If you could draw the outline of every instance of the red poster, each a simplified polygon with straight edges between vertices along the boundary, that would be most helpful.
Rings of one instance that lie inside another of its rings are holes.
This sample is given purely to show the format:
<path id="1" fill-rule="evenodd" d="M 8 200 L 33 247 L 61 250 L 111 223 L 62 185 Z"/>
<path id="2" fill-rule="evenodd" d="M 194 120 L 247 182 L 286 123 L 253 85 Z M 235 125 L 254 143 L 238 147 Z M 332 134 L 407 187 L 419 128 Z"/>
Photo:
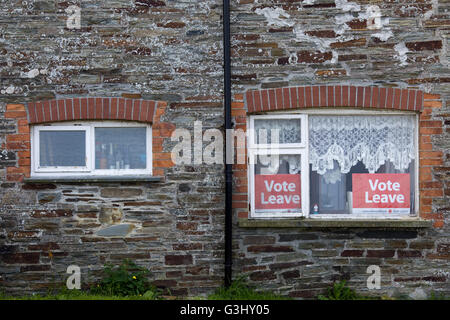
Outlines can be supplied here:
<path id="1" fill-rule="evenodd" d="M 410 213 L 410 174 L 352 174 L 353 196 L 353 213 Z"/>
<path id="2" fill-rule="evenodd" d="M 294 209 L 301 210 L 300 175 L 298 174 L 278 174 L 276 175 L 255 175 L 255 209 L 259 210 L 290 209 Z"/>

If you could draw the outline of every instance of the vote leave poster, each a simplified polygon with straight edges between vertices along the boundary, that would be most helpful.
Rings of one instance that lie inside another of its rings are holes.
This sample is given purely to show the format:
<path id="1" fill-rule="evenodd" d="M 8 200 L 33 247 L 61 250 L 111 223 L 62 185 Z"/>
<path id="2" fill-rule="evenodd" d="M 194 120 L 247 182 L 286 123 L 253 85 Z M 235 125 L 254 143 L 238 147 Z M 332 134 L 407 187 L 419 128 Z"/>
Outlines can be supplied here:
<path id="1" fill-rule="evenodd" d="M 301 210 L 301 198 L 300 194 L 301 180 L 299 174 L 277 174 L 275 175 L 255 175 L 255 210 L 272 210 L 276 209 L 285 211 L 287 209 L 294 209 Z"/>
<path id="2" fill-rule="evenodd" d="M 353 198 L 353 213 L 410 213 L 410 174 L 352 174 Z"/>

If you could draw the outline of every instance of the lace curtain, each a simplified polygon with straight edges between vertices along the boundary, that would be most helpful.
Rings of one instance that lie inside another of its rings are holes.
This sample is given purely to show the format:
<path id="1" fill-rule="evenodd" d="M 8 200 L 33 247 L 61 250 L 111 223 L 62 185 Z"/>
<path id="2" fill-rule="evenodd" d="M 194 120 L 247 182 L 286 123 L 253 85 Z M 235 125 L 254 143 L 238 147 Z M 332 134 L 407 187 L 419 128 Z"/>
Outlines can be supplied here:
<path id="1" fill-rule="evenodd" d="M 286 143 L 301 143 L 300 124 L 300 119 L 259 119 L 254 122 L 255 135 L 256 143 L 266 144 L 275 143 L 285 144 Z M 278 137 L 278 141 L 276 141 L 277 135 Z"/>
<path id="2" fill-rule="evenodd" d="M 352 167 L 360 161 L 364 164 L 370 173 L 375 173 L 387 160 L 391 160 L 396 170 L 406 170 L 410 162 L 415 156 L 414 138 L 415 118 L 411 116 L 309 116 L 309 161 L 313 170 L 322 175 L 328 171 L 335 169 L 334 160 L 339 164 L 341 173 L 348 173 Z"/>
<path id="3" fill-rule="evenodd" d="M 300 173 L 301 168 L 300 155 L 283 155 L 274 154 L 270 155 L 258 155 L 258 165 L 260 166 L 261 174 L 296 174 Z"/>

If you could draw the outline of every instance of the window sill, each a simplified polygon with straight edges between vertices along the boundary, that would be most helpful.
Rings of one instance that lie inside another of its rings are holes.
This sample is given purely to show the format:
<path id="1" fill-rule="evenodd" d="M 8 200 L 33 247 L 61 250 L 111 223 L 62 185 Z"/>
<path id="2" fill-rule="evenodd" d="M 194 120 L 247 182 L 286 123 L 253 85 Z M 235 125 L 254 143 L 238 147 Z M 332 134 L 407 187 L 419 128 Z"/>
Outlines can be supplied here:
<path id="1" fill-rule="evenodd" d="M 246 228 L 427 228 L 432 227 L 432 221 L 415 218 L 388 220 L 374 219 L 368 219 L 364 220 L 360 219 L 313 219 L 309 218 L 287 219 L 250 219 L 240 218 L 238 222 L 239 227 Z"/>
<path id="2" fill-rule="evenodd" d="M 54 183 L 75 182 L 79 183 L 86 182 L 158 182 L 163 181 L 164 178 L 162 177 L 143 175 L 126 175 L 122 176 L 65 176 L 55 177 L 45 176 L 25 178 L 23 182 L 30 183 Z"/>

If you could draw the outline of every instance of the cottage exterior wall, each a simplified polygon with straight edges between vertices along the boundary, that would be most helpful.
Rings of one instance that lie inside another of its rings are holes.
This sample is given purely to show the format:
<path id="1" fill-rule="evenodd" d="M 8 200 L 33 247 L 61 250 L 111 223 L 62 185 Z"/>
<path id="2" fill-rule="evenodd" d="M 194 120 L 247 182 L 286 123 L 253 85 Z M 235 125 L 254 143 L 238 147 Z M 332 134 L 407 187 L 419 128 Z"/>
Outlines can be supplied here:
<path id="1" fill-rule="evenodd" d="M 224 265 L 224 164 L 173 164 L 170 154 L 176 142 L 171 141 L 171 135 L 177 127 L 194 132 L 194 121 L 201 121 L 203 130 L 218 129 L 223 133 L 222 1 L 123 0 L 53 1 L 10 1 L 1 4 L 0 15 L 0 289 L 12 294 L 43 292 L 66 281 L 68 265 L 81 266 L 83 287 L 95 282 L 106 262 L 118 264 L 126 257 L 151 270 L 155 285 L 181 296 L 205 295 L 222 285 Z M 234 128 L 245 130 L 248 113 L 267 111 L 264 101 L 279 92 L 301 87 L 310 88 L 311 105 L 302 106 L 294 99 L 282 108 L 327 107 L 384 108 L 392 95 L 392 104 L 402 109 L 420 113 L 419 147 L 420 169 L 420 217 L 431 222 L 431 227 L 300 226 L 292 228 L 277 225 L 253 226 L 248 224 L 247 164 L 233 164 L 233 275 L 245 274 L 257 286 L 297 298 L 312 298 L 321 293 L 336 280 L 345 279 L 360 292 L 398 296 L 413 294 L 418 289 L 450 295 L 450 226 L 450 135 L 449 4 L 443 0 L 407 1 L 259 0 L 233 0 L 231 10 L 233 117 Z M 123 99 L 125 116 L 117 120 L 152 122 L 153 140 L 153 173 L 159 180 L 151 181 L 79 182 L 30 182 L 30 127 L 47 118 L 29 110 L 43 105 L 42 115 L 61 120 L 85 119 L 81 114 L 76 118 L 75 104 L 84 99 L 103 108 L 90 119 L 110 118 Z M 369 265 L 379 265 L 382 273 L 381 290 L 369 291 L 366 285 Z M 68 28 L 66 10 L 71 4 L 81 8 L 81 28 Z M 343 97 L 326 98 L 327 106 L 314 103 L 332 95 L 328 88 L 348 88 L 347 102 Z M 364 101 L 359 94 L 370 88 L 371 100 Z M 154 101 L 152 121 L 147 111 Z M 146 116 L 134 110 L 147 110 Z M 126 113 L 128 100 L 132 108 Z"/>

